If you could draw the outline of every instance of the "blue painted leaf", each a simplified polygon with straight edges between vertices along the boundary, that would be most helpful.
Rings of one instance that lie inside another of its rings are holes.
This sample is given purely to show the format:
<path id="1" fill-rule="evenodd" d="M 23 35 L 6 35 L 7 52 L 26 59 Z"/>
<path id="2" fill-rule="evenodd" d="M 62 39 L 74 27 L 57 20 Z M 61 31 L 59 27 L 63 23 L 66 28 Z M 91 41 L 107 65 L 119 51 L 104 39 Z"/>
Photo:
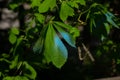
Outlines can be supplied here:
<path id="1" fill-rule="evenodd" d="M 108 12 L 104 15 L 106 16 L 108 22 L 112 25 L 117 28 L 119 28 L 119 27 L 114 21 L 112 18 L 114 18 L 114 14 L 113 16 L 112 13 Z"/>
<path id="2" fill-rule="evenodd" d="M 50 62 L 52 62 L 57 68 L 61 68 L 63 66 L 67 59 L 68 55 L 66 47 L 64 45 L 58 36 L 53 27 L 52 24 L 49 24 L 48 29 L 46 35 L 45 43 L 44 56 L 45 56 L 47 61 Z"/>
<path id="3" fill-rule="evenodd" d="M 73 38 L 74 42 L 76 38 L 77 37 L 81 34 L 80 33 L 78 29 L 67 24 L 60 22 L 56 22 L 55 20 L 54 25 L 55 25 L 59 27 L 62 27 L 60 28 L 67 30 L 64 32 L 68 32 L 69 36 L 71 34 L 74 39 Z"/>
<path id="4" fill-rule="evenodd" d="M 67 31 L 63 30 L 60 26 L 54 24 L 55 27 L 61 35 L 64 40 L 70 45 L 73 47 L 75 47 L 75 42 L 72 36 L 73 35 L 70 35 Z"/>

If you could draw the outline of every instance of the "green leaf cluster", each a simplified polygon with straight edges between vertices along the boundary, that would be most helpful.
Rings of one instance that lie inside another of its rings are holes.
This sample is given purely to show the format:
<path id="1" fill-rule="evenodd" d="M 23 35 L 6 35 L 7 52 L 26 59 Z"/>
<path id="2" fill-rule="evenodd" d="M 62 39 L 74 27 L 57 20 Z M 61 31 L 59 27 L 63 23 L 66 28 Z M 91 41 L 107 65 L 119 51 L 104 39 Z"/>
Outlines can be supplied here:
<path id="1" fill-rule="evenodd" d="M 62 40 L 62 38 L 70 45 L 73 47 L 75 47 L 75 43 L 73 38 L 71 34 L 69 34 L 66 30 L 65 32 L 64 28 L 67 28 L 68 25 L 65 24 L 60 22 L 55 22 L 53 21 L 51 22 L 43 28 L 42 32 L 41 33 L 40 37 L 37 42 L 36 41 L 34 48 L 33 46 L 33 51 L 37 53 L 41 53 L 43 50 L 43 53 L 48 63 L 51 62 L 56 66 L 56 67 L 61 68 L 66 61 L 68 56 L 68 53 L 66 48 Z"/>
<path id="2" fill-rule="evenodd" d="M 100 4 L 94 3 L 93 3 L 88 10 L 87 10 L 80 14 L 81 15 L 86 14 L 86 21 L 89 21 L 90 29 L 91 34 L 97 37 L 102 40 L 104 38 L 102 37 L 107 37 L 109 34 L 112 27 L 119 28 L 117 24 L 116 22 L 115 24 L 115 21 L 116 17 L 110 12 L 106 10 L 107 9 Z"/>
<path id="3" fill-rule="evenodd" d="M 17 35 L 19 35 L 19 30 L 16 28 L 12 28 L 10 32 L 9 39 L 10 43 L 13 44 L 15 43 L 17 39 Z"/>

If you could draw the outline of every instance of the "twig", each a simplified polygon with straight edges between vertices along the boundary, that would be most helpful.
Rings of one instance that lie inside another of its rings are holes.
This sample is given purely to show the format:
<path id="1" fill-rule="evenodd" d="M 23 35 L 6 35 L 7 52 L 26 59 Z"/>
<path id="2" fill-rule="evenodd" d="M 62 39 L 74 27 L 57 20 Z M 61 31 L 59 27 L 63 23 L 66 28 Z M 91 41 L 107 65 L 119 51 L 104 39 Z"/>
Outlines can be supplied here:
<path id="1" fill-rule="evenodd" d="M 81 51 L 80 47 L 78 47 L 78 51 L 79 59 L 82 60 L 83 60 L 81 53 Z"/>
<path id="2" fill-rule="evenodd" d="M 90 58 L 93 63 L 95 60 L 90 52 L 82 42 L 82 45 L 84 49 Z"/>

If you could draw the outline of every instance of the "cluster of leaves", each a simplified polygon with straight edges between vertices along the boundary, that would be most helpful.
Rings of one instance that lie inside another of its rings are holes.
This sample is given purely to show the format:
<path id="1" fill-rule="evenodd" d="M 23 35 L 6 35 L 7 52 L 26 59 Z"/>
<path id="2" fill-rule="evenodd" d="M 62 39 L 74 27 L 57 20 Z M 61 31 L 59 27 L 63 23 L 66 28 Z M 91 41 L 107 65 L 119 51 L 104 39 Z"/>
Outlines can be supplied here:
<path id="1" fill-rule="evenodd" d="M 14 1 L 9 5 L 12 10 L 19 10 L 20 6 L 25 4 L 23 3 L 29 4 L 30 8 L 30 9 L 25 11 L 26 15 L 30 17 L 30 21 L 27 21 L 24 26 L 24 30 L 22 29 L 12 28 L 9 32 L 9 41 L 12 45 L 11 49 L 9 54 L 5 53 L 1 55 L 0 59 L 0 63 L 3 63 L 8 66 L 3 69 L 1 67 L 3 67 L 4 66 L 0 66 L 0 69 L 2 69 L 3 71 L 0 70 L 0 76 L 4 80 L 14 80 L 12 79 L 19 80 L 27 80 L 31 79 L 35 80 L 37 73 L 35 69 L 39 68 L 43 68 L 47 67 L 48 64 L 51 63 L 58 68 L 60 68 L 64 65 L 67 60 L 68 56 L 68 52 L 66 46 L 64 45 L 64 41 L 69 45 L 73 47 L 77 47 L 75 45 L 76 37 L 80 36 L 80 30 L 77 28 L 80 26 L 86 26 L 90 29 L 90 34 L 102 40 L 106 39 L 110 31 L 113 27 L 118 28 L 119 28 L 117 24 L 115 22 L 115 16 L 107 10 L 107 8 L 101 4 L 97 3 L 93 1 L 77 0 L 26 0 L 22 1 L 18 0 Z M 9 74 L 10 74 L 12 70 L 14 72 L 11 77 Z"/>

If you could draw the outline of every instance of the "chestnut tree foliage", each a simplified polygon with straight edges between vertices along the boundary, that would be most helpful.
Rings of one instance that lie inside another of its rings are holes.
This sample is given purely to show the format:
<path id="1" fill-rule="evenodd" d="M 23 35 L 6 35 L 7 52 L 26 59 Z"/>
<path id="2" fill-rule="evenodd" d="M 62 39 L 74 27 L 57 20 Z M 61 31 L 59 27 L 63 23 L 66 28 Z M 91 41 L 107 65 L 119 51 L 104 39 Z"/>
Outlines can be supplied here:
<path id="1" fill-rule="evenodd" d="M 81 36 L 81 32 L 87 28 L 89 33 L 88 35 L 86 34 L 85 36 L 93 36 L 99 40 L 100 42 L 99 46 L 94 52 L 95 56 L 94 54 L 95 59 L 99 57 L 105 53 L 110 53 L 110 59 L 114 59 L 115 57 L 115 61 L 119 64 L 120 63 L 119 56 L 112 57 L 112 53 L 114 53 L 114 55 L 117 55 L 119 51 L 120 46 L 112 41 L 109 37 L 110 33 L 113 28 L 119 29 L 119 18 L 118 18 L 111 12 L 109 8 L 109 4 L 106 3 L 102 4 L 99 1 L 95 0 L 13 0 L 8 4 L 8 8 L 16 12 L 18 12 L 18 16 L 20 23 L 20 27 L 18 28 L 11 28 L 9 31 L 9 35 L 8 39 L 11 45 L 12 45 L 10 51 L 9 49 L 9 53 L 0 53 L 0 78 L 4 80 L 35 80 L 37 76 L 37 72 L 36 69 L 48 68 L 49 66 L 53 65 L 58 68 L 60 68 L 64 65 L 68 58 L 68 54 L 69 54 L 65 44 L 66 43 L 72 47 L 77 49 L 77 42 L 83 43 L 82 41 L 76 40 L 77 38 Z M 27 10 L 25 6 L 26 5 L 28 6 Z M 79 28 L 82 26 L 83 30 Z"/>

